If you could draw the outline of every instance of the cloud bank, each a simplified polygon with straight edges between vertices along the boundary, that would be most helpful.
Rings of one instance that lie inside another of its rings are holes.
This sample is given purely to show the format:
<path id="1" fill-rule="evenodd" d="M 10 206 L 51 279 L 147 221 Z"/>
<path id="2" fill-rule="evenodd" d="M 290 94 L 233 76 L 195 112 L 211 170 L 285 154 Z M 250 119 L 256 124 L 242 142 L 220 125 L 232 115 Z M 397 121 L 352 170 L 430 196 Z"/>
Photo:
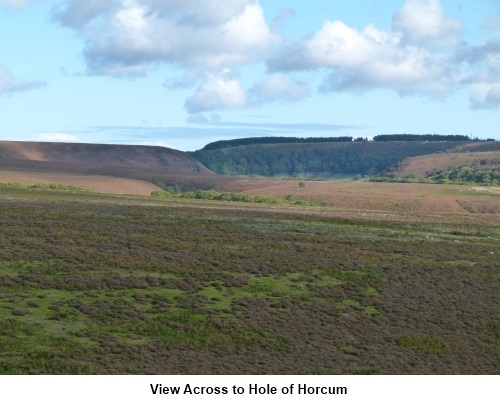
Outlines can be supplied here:
<path id="1" fill-rule="evenodd" d="M 212 71 L 219 71 L 225 68 L 245 65 L 262 59 L 264 54 L 279 40 L 266 23 L 263 10 L 258 1 L 250 0 L 158 0 L 70 0 L 61 4 L 54 12 L 54 18 L 64 26 L 74 29 L 84 38 L 86 44 L 84 52 L 89 73 L 121 76 L 146 72 L 155 63 L 165 63 L 187 68 L 199 68 Z"/>
<path id="2" fill-rule="evenodd" d="M 163 64 L 180 69 L 185 73 L 179 78 L 165 81 L 165 88 L 193 87 L 195 93 L 185 101 L 185 108 L 189 114 L 259 105 L 275 102 L 295 102 L 311 95 L 310 85 L 296 79 L 295 72 L 322 74 L 323 80 L 318 90 L 324 92 L 350 92 L 359 93 L 380 89 L 395 91 L 401 95 L 423 95 L 433 98 L 443 98 L 466 85 L 469 89 L 472 108 L 495 108 L 499 106 L 499 53 L 495 39 L 483 44 L 468 45 L 464 39 L 465 28 L 461 21 L 447 15 L 440 0 L 407 0 L 393 15 L 391 27 L 383 29 L 371 24 L 360 30 L 338 20 L 326 20 L 318 30 L 298 41 L 287 40 L 280 32 L 283 21 L 296 13 L 292 10 L 283 10 L 268 24 L 259 0 L 65 0 L 52 11 L 54 20 L 77 33 L 84 42 L 84 55 L 88 75 L 129 76 L 148 74 L 153 68 Z M 245 89 L 238 78 L 238 72 L 245 66 L 263 64 L 267 66 L 267 73 L 261 80 Z M 483 23 L 492 29 L 498 25 L 498 15 L 494 14 Z"/>
<path id="3" fill-rule="evenodd" d="M 444 95 L 451 92 L 464 75 L 463 68 L 450 57 L 448 52 L 435 51 L 460 44 L 463 27 L 459 21 L 445 18 L 442 7 L 438 0 L 408 0 L 400 11 L 394 13 L 392 30 L 381 30 L 371 24 L 360 31 L 340 21 L 326 21 L 321 29 L 311 36 L 291 45 L 280 54 L 267 62 L 271 71 L 283 71 L 327 69 L 328 75 L 322 86 L 323 91 L 337 91 L 360 92 L 380 88 L 393 90 L 403 94 L 413 94 Z"/>
<path id="4" fill-rule="evenodd" d="M 458 60 L 469 64 L 474 73 L 467 78 L 466 82 L 470 88 L 470 98 L 473 108 L 480 109 L 496 109 L 500 104 L 500 39 L 493 39 L 479 45 L 465 48 L 458 56 Z"/>
<path id="5" fill-rule="evenodd" d="M 445 16 L 444 9 L 439 0 L 408 0 L 401 9 L 394 14 L 393 21 L 393 31 L 401 34 L 401 43 L 419 46 L 435 48 L 437 49 L 460 44 L 464 29 L 462 22 L 456 19 Z"/>
<path id="6" fill-rule="evenodd" d="M 500 82 L 500 52 L 497 39 L 475 46 L 466 44 L 463 39 L 464 27 L 461 21 L 446 16 L 440 0 L 407 0 L 401 9 L 394 12 L 391 30 L 384 30 L 368 24 L 363 30 L 354 29 L 341 21 L 326 21 L 318 31 L 296 43 L 290 43 L 278 54 L 267 61 L 269 70 L 275 72 L 312 71 L 326 70 L 326 76 L 320 88 L 322 92 L 351 92 L 358 93 L 379 89 L 387 89 L 395 91 L 402 95 L 425 95 L 435 99 L 445 97 L 464 85 L 469 87 L 471 104 L 475 108 L 497 108 L 500 104 L 499 94 Z"/>

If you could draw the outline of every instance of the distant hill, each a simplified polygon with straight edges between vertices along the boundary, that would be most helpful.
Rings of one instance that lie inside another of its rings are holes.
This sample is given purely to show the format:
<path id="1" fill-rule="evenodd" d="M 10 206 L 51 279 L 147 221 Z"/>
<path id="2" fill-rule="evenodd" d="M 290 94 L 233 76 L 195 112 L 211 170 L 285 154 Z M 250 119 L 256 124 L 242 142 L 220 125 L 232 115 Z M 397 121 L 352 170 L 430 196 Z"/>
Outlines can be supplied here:
<path id="1" fill-rule="evenodd" d="M 496 186 L 500 185 L 500 151 L 495 152 L 457 153 L 449 153 L 438 155 L 426 155 L 406 159 L 393 167 L 390 172 L 376 178 L 372 178 L 371 181 L 382 182 L 419 182 L 445 184 L 460 184 L 467 185 L 471 184 L 492 186 Z"/>
<path id="2" fill-rule="evenodd" d="M 216 150 L 231 147 L 252 145 L 261 144 L 286 144 L 323 143 L 352 142 L 355 138 L 348 136 L 343 137 L 311 137 L 307 138 L 293 137 L 257 137 L 241 138 L 230 140 L 223 140 L 212 142 L 204 146 L 202 150 Z M 363 137 L 355 140 L 358 141 L 364 141 Z"/>
<path id="3" fill-rule="evenodd" d="M 357 176 L 369 176 L 387 172 L 395 165 L 409 157 L 424 155 L 457 152 L 473 152 L 496 151 L 500 150 L 500 142 L 482 141 L 449 141 L 439 142 L 413 141 L 353 142 L 296 143 L 262 144 L 253 144 L 209 150 L 202 149 L 192 153 L 194 157 L 215 173 L 226 175 L 249 175 L 330 178 L 340 175 Z"/>
<path id="4" fill-rule="evenodd" d="M 163 147 L 115 145 L 20 142 L 0 141 L 0 182 L 19 182 L 24 184 L 51 183 L 76 186 L 102 192 L 140 194 L 146 195 L 159 188 L 172 188 L 188 191 L 213 189 L 219 191 L 242 191 L 275 185 L 281 182 L 277 177 L 330 178 L 358 178 L 389 173 L 402 177 L 409 174 L 424 177 L 435 169 L 446 171 L 457 166 L 471 167 L 475 170 L 490 170 L 482 163 L 492 161 L 497 168 L 500 142 L 420 142 L 416 141 L 400 142 L 347 142 L 267 144 L 247 145 L 187 153 Z M 276 178 L 253 177 L 253 179 L 219 175 L 257 175 Z"/>
<path id="5" fill-rule="evenodd" d="M 448 153 L 436 155 L 426 155 L 408 158 L 392 168 L 391 173 L 395 174 L 399 177 L 404 177 L 410 175 L 414 175 L 419 178 L 424 178 L 434 171 L 447 171 L 459 169 L 465 167 L 469 167 L 475 170 L 489 170 L 500 169 L 500 151 L 494 152 L 481 152 L 459 153 Z"/>
<path id="6" fill-rule="evenodd" d="M 262 144 L 296 144 L 319 143 L 358 142 L 367 142 L 368 138 L 359 137 L 355 138 L 351 136 L 333 137 L 310 137 L 306 138 L 298 137 L 284 137 L 268 136 L 266 137 L 255 137 L 241 138 L 229 140 L 222 140 L 209 143 L 202 148 L 204 150 L 214 150 L 232 147 L 253 145 Z M 444 142 L 452 141 L 469 142 L 475 140 L 465 135 L 447 135 L 427 134 L 423 135 L 407 134 L 393 134 L 391 135 L 377 135 L 372 140 L 376 142 L 399 141 L 421 141 Z M 488 139 L 488 141 L 493 141 L 493 139 Z"/>
<path id="7" fill-rule="evenodd" d="M 10 181 L 23 182 L 22 178 L 40 181 L 52 182 L 62 179 L 63 185 L 71 181 L 80 184 L 84 175 L 96 182 L 109 184 L 110 179 L 103 179 L 102 176 L 112 177 L 118 179 L 130 179 L 146 181 L 161 186 L 165 184 L 177 183 L 180 178 L 197 184 L 198 179 L 213 178 L 214 174 L 192 156 L 187 153 L 163 147 L 98 144 L 0 141 L 0 181 Z M 113 187 L 95 185 L 95 189 L 102 191 L 106 189 L 123 191 L 127 188 L 120 181 L 121 186 Z M 147 190 L 144 184 L 132 183 L 136 189 Z"/>
<path id="8" fill-rule="evenodd" d="M 0 141 L 0 160 L 7 161 L 18 160 L 61 163 L 80 166 L 94 169 L 99 168 L 113 167 L 118 168 L 122 167 L 144 169 L 159 169 L 178 174 L 211 173 L 208 169 L 189 154 L 176 150 L 164 147 L 121 145 L 89 144 L 79 143 L 25 142 Z"/>

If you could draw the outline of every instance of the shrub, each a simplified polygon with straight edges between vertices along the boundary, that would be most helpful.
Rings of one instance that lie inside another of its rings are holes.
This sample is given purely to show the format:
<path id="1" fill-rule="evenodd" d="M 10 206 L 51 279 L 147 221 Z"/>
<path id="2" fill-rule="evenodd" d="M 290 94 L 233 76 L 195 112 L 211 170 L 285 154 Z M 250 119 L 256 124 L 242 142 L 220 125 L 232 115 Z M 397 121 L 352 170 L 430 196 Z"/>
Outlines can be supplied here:
<path id="1" fill-rule="evenodd" d="M 30 313 L 31 312 L 25 309 L 19 308 L 11 311 L 12 314 L 18 316 L 22 316 L 26 315 Z"/>
<path id="2" fill-rule="evenodd" d="M 7 182 L 4 182 L 0 183 L 0 188 L 27 188 L 28 186 L 24 184 L 19 183 Z"/>
<path id="3" fill-rule="evenodd" d="M 151 191 L 151 195 L 157 197 L 164 197 L 168 198 L 169 197 L 173 197 L 173 195 L 169 192 L 165 190 L 157 190 L 152 192 Z"/>
<path id="4" fill-rule="evenodd" d="M 180 194 L 174 195 L 166 191 L 155 191 L 151 193 L 152 196 L 163 197 L 174 197 L 192 199 L 213 200 L 224 201 L 247 202 L 275 204 L 313 205 L 313 204 L 303 200 L 294 200 L 293 196 L 289 195 L 285 199 L 267 196 L 255 196 L 233 192 L 219 192 L 212 190 L 198 190 L 194 192 L 187 192 Z"/>
<path id="5" fill-rule="evenodd" d="M 81 188 L 79 187 L 68 185 L 63 185 L 55 183 L 38 183 L 29 187 L 35 189 L 52 190 L 73 191 L 89 191 L 91 190 Z"/>

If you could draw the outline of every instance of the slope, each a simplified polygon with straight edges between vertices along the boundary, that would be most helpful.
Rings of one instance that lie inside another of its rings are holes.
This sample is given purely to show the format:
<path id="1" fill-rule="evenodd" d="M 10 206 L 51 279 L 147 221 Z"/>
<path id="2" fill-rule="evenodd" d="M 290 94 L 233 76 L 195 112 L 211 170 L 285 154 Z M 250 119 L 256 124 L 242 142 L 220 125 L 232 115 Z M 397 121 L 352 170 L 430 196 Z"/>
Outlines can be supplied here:
<path id="1" fill-rule="evenodd" d="M 406 142 L 350 142 L 328 143 L 274 144 L 261 144 L 249 145 L 212 150 L 201 150 L 191 153 L 211 170 L 219 174 L 238 175 L 285 176 L 318 178 L 333 178 L 340 175 L 354 176 L 359 175 L 373 175 L 385 172 L 406 158 L 415 156 L 453 152 L 475 152 L 500 150 L 500 142 Z"/>
<path id="2" fill-rule="evenodd" d="M 469 167 L 478 170 L 491 170 L 500 168 L 500 151 L 494 152 L 480 152 L 458 153 L 448 153 L 436 155 L 426 155 L 407 158 L 390 171 L 400 177 L 403 177 L 412 174 L 419 178 L 424 178 L 432 172 L 437 170 L 441 171 L 445 171 L 457 169 L 464 167 Z"/>
<path id="3" fill-rule="evenodd" d="M 146 194 L 160 186 L 186 178 L 195 183 L 215 176 L 204 165 L 188 154 L 177 150 L 161 147 L 123 145 L 54 143 L 0 141 L 0 182 L 14 181 L 23 183 L 44 182 L 57 182 L 62 184 L 83 185 L 92 190 L 120 193 Z M 123 179 L 143 181 L 143 183 L 135 182 L 127 182 Z M 144 181 L 154 184 L 144 184 Z"/>

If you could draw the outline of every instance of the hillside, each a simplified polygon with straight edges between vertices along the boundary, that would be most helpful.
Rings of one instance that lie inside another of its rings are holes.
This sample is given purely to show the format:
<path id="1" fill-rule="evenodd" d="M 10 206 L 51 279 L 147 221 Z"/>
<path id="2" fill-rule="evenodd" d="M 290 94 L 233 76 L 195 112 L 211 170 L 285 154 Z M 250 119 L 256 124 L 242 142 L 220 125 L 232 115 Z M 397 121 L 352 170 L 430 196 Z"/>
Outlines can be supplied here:
<path id="1" fill-rule="evenodd" d="M 190 155 L 180 151 L 163 147 L 124 145 L 82 144 L 38 142 L 22 142 L 0 141 L 0 160 L 23 160 L 43 162 L 55 162 L 91 168 L 120 167 L 131 167 L 141 169 L 159 169 L 178 174 L 210 173 L 204 166 Z"/>
<path id="2" fill-rule="evenodd" d="M 25 185 L 31 186 L 38 185 L 44 185 L 48 184 L 74 187 L 101 193 L 141 195 L 148 196 L 154 191 L 162 189 L 159 186 L 147 181 L 109 176 L 56 172 L 43 172 L 27 171 L 0 169 L 0 183 L 13 183 L 12 186 Z"/>
<path id="3" fill-rule="evenodd" d="M 28 142 L 0 141 L 0 181 L 28 183 L 41 182 L 56 182 L 62 184 L 80 185 L 95 191 L 105 191 L 115 193 L 147 194 L 158 188 L 154 184 L 161 185 L 175 182 L 179 179 L 194 180 L 214 177 L 213 173 L 191 155 L 177 150 L 161 147 L 122 145 L 83 144 Z"/>
<path id="4" fill-rule="evenodd" d="M 469 152 L 500 151 L 500 142 L 455 142 L 451 141 L 443 142 L 400 142 L 357 142 L 282 144 L 256 144 L 225 148 L 214 150 L 199 150 L 191 154 L 215 173 L 227 175 L 250 175 L 322 178 L 331 178 L 337 176 L 369 176 L 389 171 L 392 166 L 409 157 L 432 154 L 456 152 Z"/>
<path id="5" fill-rule="evenodd" d="M 400 177 L 408 176 L 412 174 L 419 178 L 424 178 L 435 170 L 444 171 L 454 170 L 464 167 L 469 167 L 476 170 L 492 170 L 500 168 L 500 151 L 494 152 L 482 152 L 460 153 L 450 153 L 435 155 L 426 155 L 407 158 L 390 171 Z"/>
<path id="6" fill-rule="evenodd" d="M 372 176 L 392 170 L 400 177 L 410 174 L 422 176 L 436 168 L 441 170 L 453 166 L 479 167 L 484 162 L 490 162 L 498 167 L 500 142 L 344 142 L 281 144 L 254 144 L 188 153 L 161 147 L 84 144 L 19 142 L 0 141 L 0 182 L 17 182 L 26 184 L 51 183 L 70 185 L 101 192 L 147 195 L 159 188 L 172 187 L 186 191 L 213 189 L 219 191 L 241 191 L 278 186 L 285 181 L 278 176 L 328 179 L 344 177 L 348 178 Z M 234 175 L 248 175 L 253 177 L 239 177 Z M 253 175 L 267 176 L 258 178 Z"/>

